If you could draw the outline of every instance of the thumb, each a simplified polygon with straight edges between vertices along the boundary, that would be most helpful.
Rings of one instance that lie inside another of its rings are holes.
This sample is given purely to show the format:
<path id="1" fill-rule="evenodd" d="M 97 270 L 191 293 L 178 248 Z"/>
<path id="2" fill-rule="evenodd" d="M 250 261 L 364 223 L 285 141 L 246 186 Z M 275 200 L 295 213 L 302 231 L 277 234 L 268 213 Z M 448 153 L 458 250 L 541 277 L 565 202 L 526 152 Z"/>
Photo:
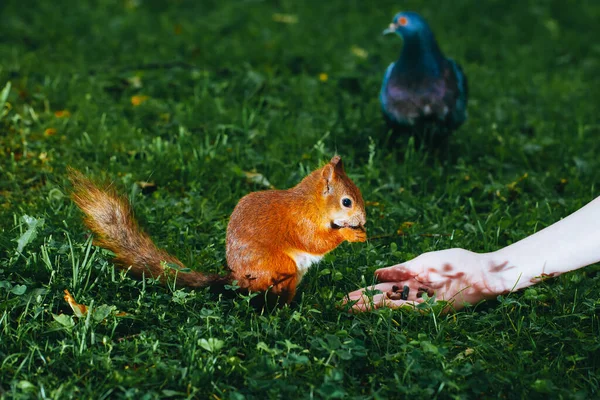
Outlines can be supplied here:
<path id="1" fill-rule="evenodd" d="M 383 282 L 394 282 L 408 280 L 416 276 L 420 271 L 415 271 L 410 268 L 410 262 L 401 264 L 379 269 L 375 271 L 375 275 L 378 281 Z"/>

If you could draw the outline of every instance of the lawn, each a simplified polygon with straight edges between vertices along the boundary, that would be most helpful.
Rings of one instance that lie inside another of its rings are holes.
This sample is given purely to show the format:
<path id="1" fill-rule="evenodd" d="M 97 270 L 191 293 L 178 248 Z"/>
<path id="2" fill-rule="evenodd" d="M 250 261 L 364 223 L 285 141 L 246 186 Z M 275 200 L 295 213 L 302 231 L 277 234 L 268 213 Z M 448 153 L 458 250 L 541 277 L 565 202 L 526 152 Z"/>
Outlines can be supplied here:
<path id="1" fill-rule="evenodd" d="M 600 161 L 600 44 L 600 4 L 595 1 L 362 1 L 356 0 L 304 1 L 124 0 L 66 1 L 1 0 L 0 15 L 0 398 L 136 398 L 262 399 L 267 398 L 596 398 L 600 396 L 600 269 L 597 265 L 547 281 L 535 287 L 444 316 L 434 304 L 421 314 L 410 310 L 381 310 L 354 316 L 340 306 L 345 293 L 373 282 L 373 270 L 431 251 L 457 246 L 484 253 L 508 245 L 570 214 L 600 194 Z M 348 173 L 361 189 L 368 204 L 368 243 L 343 244 L 306 274 L 293 305 L 259 313 L 249 306 L 249 297 L 220 298 L 204 290 L 164 288 L 152 280 L 134 281 L 113 267 L 110 254 L 91 245 L 90 235 L 70 197 L 66 166 L 72 166 L 101 181 L 111 182 L 131 199 L 138 218 L 157 243 L 196 270 L 222 272 L 225 265 L 225 232 L 229 214 L 241 196 L 266 187 L 289 188 L 336 153 L 342 156 Z M 446 149 L 436 154 L 389 134 L 378 105 L 378 89 L 386 67 L 400 53 L 401 39 L 380 34 L 399 10 L 416 10 L 428 19 L 444 52 L 461 63 L 470 83 L 469 119 L 451 138 Z M 78 318 L 63 298 L 65 288 L 92 311 Z"/>

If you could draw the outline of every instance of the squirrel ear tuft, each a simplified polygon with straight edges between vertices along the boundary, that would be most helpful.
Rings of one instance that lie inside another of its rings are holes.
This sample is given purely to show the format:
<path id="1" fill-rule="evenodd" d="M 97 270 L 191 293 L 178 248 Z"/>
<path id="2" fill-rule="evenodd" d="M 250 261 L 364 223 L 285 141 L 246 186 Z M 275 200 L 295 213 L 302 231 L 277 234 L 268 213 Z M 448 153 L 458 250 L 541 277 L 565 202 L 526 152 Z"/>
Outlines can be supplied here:
<path id="1" fill-rule="evenodd" d="M 334 166 L 336 173 L 344 173 L 344 168 L 342 160 L 340 156 L 339 155 L 335 155 L 331 160 L 330 163 L 333 167 Z"/>
<path id="2" fill-rule="evenodd" d="M 324 194 L 330 194 L 333 192 L 333 188 L 331 184 L 335 176 L 338 175 L 345 174 L 342 161 L 340 156 L 336 155 L 331 159 L 330 163 L 324 166 L 322 170 L 322 176 L 325 182 L 325 187 Z"/>

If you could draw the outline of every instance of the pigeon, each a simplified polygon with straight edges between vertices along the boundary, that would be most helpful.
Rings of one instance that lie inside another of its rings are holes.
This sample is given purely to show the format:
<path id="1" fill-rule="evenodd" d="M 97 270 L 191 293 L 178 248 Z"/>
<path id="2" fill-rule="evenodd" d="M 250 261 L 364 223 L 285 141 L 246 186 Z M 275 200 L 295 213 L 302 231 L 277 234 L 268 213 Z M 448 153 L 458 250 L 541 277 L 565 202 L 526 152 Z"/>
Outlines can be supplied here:
<path id="1" fill-rule="evenodd" d="M 382 34 L 395 33 L 403 38 L 403 47 L 398 60 L 390 64 L 385 73 L 380 94 L 380 101 L 384 115 L 392 128 L 403 131 L 407 130 L 417 134 L 427 131 L 434 136 L 447 135 L 460 126 L 466 120 L 468 93 L 467 80 L 459 64 L 443 55 L 431 30 L 426 21 L 416 12 L 400 12 L 394 16 L 393 21 Z"/>

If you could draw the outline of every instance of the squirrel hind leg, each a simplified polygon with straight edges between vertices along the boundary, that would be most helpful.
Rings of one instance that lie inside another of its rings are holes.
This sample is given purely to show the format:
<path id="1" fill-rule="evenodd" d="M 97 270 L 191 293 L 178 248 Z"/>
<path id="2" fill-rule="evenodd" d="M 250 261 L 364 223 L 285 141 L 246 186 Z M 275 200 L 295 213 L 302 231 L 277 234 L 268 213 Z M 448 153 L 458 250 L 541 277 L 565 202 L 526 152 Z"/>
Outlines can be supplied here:
<path id="1" fill-rule="evenodd" d="M 273 301 L 276 297 L 278 303 L 282 305 L 291 303 L 294 298 L 296 293 L 296 289 L 298 282 L 298 277 L 296 271 L 292 273 L 284 274 L 279 274 L 274 280 L 272 288 L 268 291 L 269 295 L 274 296 Z"/>
<path id="2" fill-rule="evenodd" d="M 255 298 L 261 298 L 270 306 L 289 304 L 294 298 L 296 291 L 296 287 L 299 281 L 295 262 L 288 255 L 278 256 L 269 255 L 262 258 L 250 268 L 243 269 L 243 272 L 237 271 L 233 272 L 233 279 L 238 281 L 238 284 L 243 291 L 250 292 L 261 292 L 261 294 Z M 260 300 L 255 300 L 260 304 Z"/>

